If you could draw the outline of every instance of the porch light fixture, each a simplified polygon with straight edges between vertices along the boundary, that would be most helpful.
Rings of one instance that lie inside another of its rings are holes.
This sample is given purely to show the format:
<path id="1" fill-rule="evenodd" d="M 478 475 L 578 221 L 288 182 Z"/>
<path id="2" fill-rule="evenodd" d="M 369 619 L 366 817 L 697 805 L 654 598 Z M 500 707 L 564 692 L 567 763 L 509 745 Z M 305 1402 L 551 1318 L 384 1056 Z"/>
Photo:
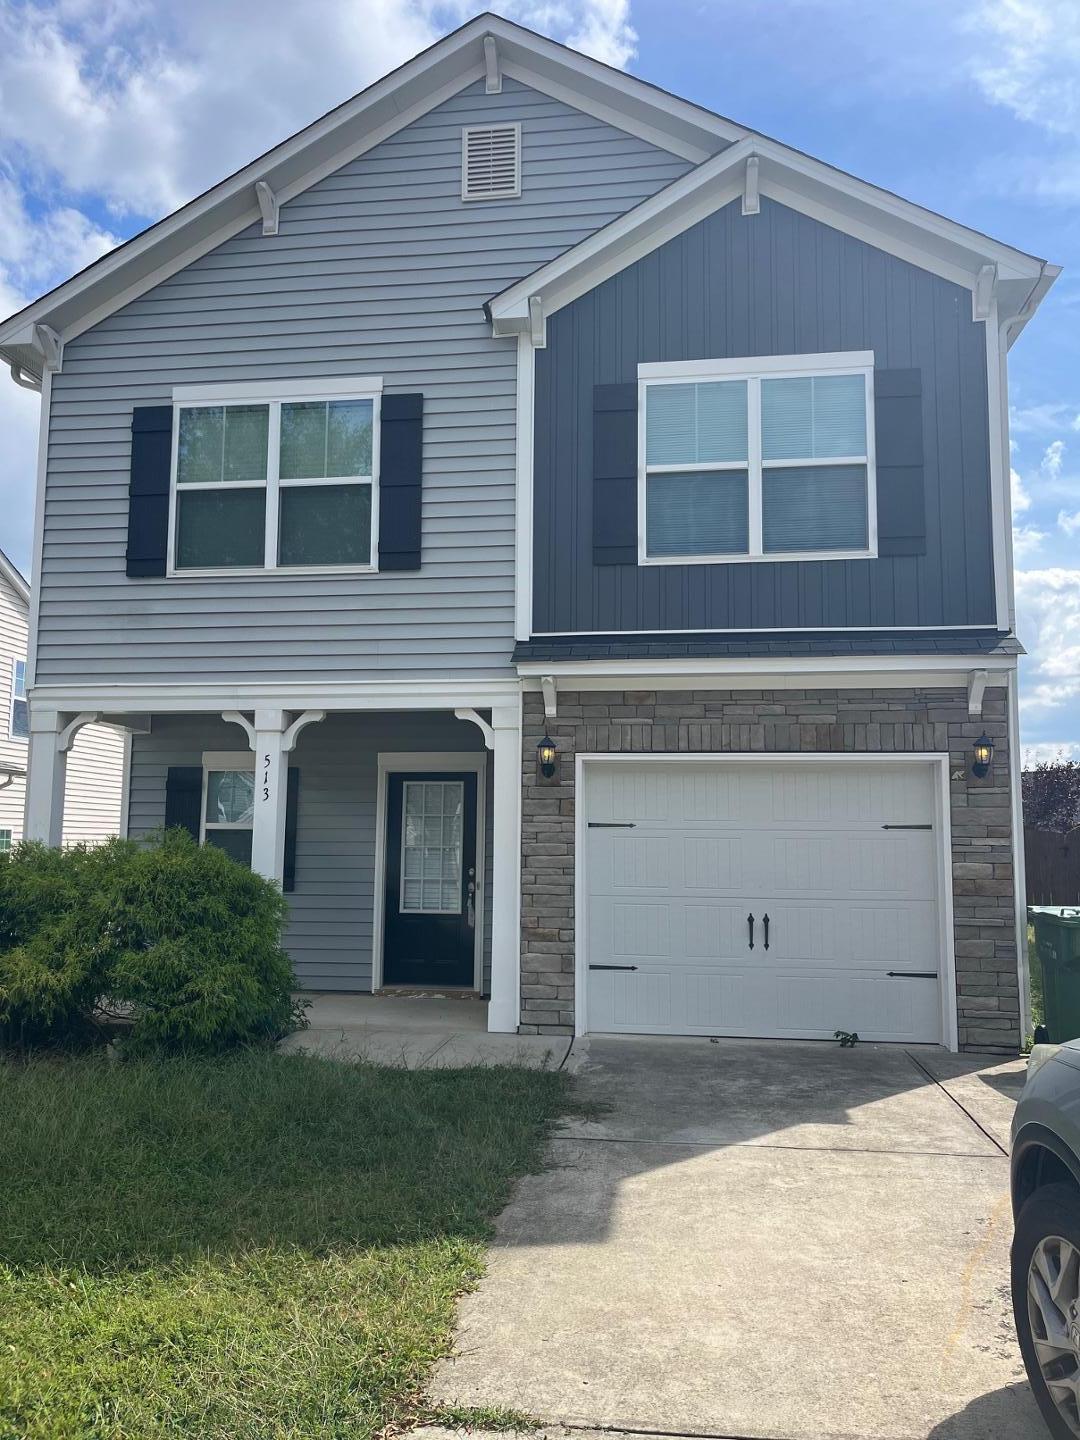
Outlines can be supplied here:
<path id="1" fill-rule="evenodd" d="M 994 752 L 993 744 L 984 732 L 973 748 L 973 762 L 971 767 L 972 775 L 979 779 L 985 778 L 990 769 Z"/>
<path id="2" fill-rule="evenodd" d="M 556 745 L 547 732 L 537 746 L 537 756 L 541 774 L 545 779 L 550 779 L 554 776 L 557 753 Z"/>

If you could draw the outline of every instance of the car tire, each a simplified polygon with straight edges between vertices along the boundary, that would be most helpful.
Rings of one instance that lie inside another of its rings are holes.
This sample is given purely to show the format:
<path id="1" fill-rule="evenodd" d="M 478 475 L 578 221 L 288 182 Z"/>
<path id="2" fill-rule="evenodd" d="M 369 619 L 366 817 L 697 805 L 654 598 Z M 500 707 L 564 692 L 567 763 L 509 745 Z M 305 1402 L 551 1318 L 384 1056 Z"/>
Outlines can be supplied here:
<path id="1" fill-rule="evenodd" d="M 1014 1317 L 1019 1344 L 1033 1394 L 1051 1434 L 1057 1440 L 1076 1440 L 1080 1433 L 1080 1419 L 1074 1424 L 1060 1409 L 1049 1389 L 1037 1349 L 1029 1305 L 1029 1272 L 1041 1246 L 1056 1239 L 1066 1242 L 1080 1257 L 1080 1191 L 1068 1184 L 1054 1184 L 1035 1191 L 1023 1205 L 1017 1217 L 1011 1255 L 1011 1282 Z M 1063 1288 L 1069 1291 L 1068 1302 L 1076 1300 L 1070 1280 Z M 1067 1368 L 1069 1358 L 1063 1357 L 1062 1364 Z"/>

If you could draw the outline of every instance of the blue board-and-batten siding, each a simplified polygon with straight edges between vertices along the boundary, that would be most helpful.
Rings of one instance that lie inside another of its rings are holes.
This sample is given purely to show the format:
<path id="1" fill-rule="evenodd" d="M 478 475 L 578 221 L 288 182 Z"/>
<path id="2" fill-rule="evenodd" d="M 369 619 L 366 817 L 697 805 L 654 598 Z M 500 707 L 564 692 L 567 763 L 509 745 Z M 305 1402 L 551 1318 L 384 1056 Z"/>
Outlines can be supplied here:
<path id="1" fill-rule="evenodd" d="M 516 358 L 513 339 L 493 340 L 481 307 L 488 298 L 666 185 L 690 168 L 686 161 L 508 78 L 497 96 L 473 84 L 283 206 L 277 236 L 251 226 L 70 342 L 52 386 L 37 677 L 42 683 L 256 681 L 512 673 Z M 130 580 L 124 575 L 132 406 L 168 403 L 174 384 L 381 375 L 386 389 L 424 393 L 422 567 L 406 574 L 228 576 L 223 578 Z M 461 201 L 461 127 L 504 121 L 522 122 L 522 198 L 475 205 Z"/>
<path id="2" fill-rule="evenodd" d="M 547 347 L 536 354 L 534 494 L 534 633 L 989 625 L 995 623 L 985 326 L 973 321 L 970 292 L 764 197 L 759 215 L 744 217 L 736 201 L 571 303 L 548 319 Z M 639 362 L 873 349 L 877 367 L 922 371 L 927 535 L 926 554 L 850 561 L 654 566 L 594 566 L 592 550 L 593 386 L 635 381 Z"/>

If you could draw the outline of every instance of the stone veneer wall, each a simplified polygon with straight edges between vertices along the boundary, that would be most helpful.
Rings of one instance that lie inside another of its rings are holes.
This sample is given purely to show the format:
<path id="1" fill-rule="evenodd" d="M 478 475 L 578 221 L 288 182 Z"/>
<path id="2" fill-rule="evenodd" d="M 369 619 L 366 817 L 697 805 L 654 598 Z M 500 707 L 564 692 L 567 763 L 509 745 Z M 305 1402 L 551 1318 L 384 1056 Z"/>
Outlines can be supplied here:
<path id="1" fill-rule="evenodd" d="M 1016 1053 L 1021 1038 L 1014 907 L 1008 743 L 1005 691 L 987 690 L 981 717 L 969 717 L 963 689 L 895 689 L 854 690 L 558 692 L 557 718 L 545 723 L 542 695 L 526 693 L 523 732 L 521 1028 L 522 1033 L 567 1032 L 574 1021 L 574 756 L 579 752 L 699 753 L 704 752 L 949 752 L 952 770 L 964 770 L 964 779 L 951 781 L 953 888 L 960 1048 Z M 971 745 L 984 729 L 996 745 L 992 772 L 983 782 L 969 774 Z M 561 766 L 553 782 L 540 780 L 535 749 L 546 728 L 558 745 Z"/>

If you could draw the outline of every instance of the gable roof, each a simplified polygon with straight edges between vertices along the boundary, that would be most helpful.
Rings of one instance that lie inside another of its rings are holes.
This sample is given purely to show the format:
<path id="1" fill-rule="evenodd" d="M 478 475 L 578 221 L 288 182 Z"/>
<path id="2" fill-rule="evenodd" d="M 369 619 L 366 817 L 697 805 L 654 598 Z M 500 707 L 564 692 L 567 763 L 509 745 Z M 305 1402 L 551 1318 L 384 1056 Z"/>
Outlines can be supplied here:
<path id="1" fill-rule="evenodd" d="M 6 580 L 24 604 L 28 606 L 30 599 L 30 585 L 14 564 L 4 552 L 0 549 L 0 578 Z"/>
<path id="2" fill-rule="evenodd" d="M 762 194 L 971 290 L 974 318 L 987 319 L 992 301 L 1012 343 L 1061 269 L 995 240 L 773 140 L 757 135 L 747 135 L 527 276 L 492 297 L 485 307 L 496 336 L 531 330 L 540 343 L 546 317 L 747 192 L 748 183 L 755 197 Z"/>
<path id="3" fill-rule="evenodd" d="M 758 134 L 726 118 L 491 13 L 481 14 L 168 216 L 121 245 L 0 324 L 0 356 L 18 372 L 37 377 L 60 360 L 63 344 L 261 218 L 256 184 L 265 184 L 278 204 L 283 204 L 468 86 L 486 77 L 497 84 L 503 74 L 691 161 L 697 168 L 594 236 L 493 299 L 489 309 L 497 331 L 520 329 L 521 295 L 544 295 L 549 307 L 594 255 L 610 266 L 636 245 L 651 249 L 721 204 L 725 185 L 736 195 L 747 158 L 757 158 L 762 191 L 879 244 L 891 236 L 928 261 L 935 260 L 974 290 L 981 268 L 994 265 L 999 314 L 1014 320 L 1013 338 L 1058 272 L 1057 268 L 963 227 Z"/>
<path id="4" fill-rule="evenodd" d="M 745 127 L 487 11 L 478 16 L 171 214 L 121 245 L 0 324 L 0 356 L 35 376 L 41 374 L 48 341 L 34 326 L 48 326 L 62 341 L 71 339 L 152 286 L 261 218 L 255 183 L 266 182 L 280 205 L 488 74 L 488 39 L 494 40 L 499 72 L 698 164 L 748 132 Z"/>

